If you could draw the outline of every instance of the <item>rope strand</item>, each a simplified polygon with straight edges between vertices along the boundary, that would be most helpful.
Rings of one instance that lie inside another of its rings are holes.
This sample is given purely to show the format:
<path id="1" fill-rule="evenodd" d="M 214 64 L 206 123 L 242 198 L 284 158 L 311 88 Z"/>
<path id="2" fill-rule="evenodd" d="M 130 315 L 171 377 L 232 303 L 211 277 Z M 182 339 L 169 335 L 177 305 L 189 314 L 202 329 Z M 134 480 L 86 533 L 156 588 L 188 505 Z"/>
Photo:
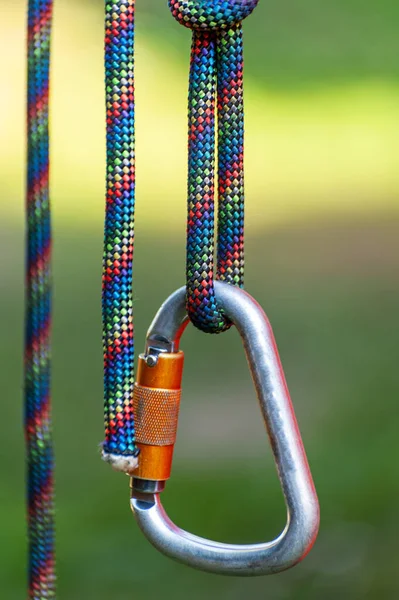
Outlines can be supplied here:
<path id="1" fill-rule="evenodd" d="M 243 58 L 242 25 L 238 24 L 226 30 L 221 30 L 217 36 L 218 90 L 218 211 L 217 278 L 240 287 L 244 287 L 244 207 L 245 203 L 244 186 L 244 117 L 243 94 Z"/>
<path id="2" fill-rule="evenodd" d="M 28 155 L 27 184 L 27 241 L 26 293 L 25 374 L 25 429 L 27 465 L 28 543 L 28 599 L 41 600 L 45 598 L 56 598 L 54 513 L 53 450 L 51 426 L 50 383 L 51 269 L 51 233 L 49 191 L 49 141 L 48 118 L 50 39 L 52 19 L 52 0 L 30 0 L 28 10 L 28 96 L 27 119 Z"/>
<path id="3" fill-rule="evenodd" d="M 221 0 L 217 1 L 169 0 L 169 6 L 176 19 L 193 30 L 189 90 L 188 207 L 186 276 L 187 290 L 187 311 L 194 325 L 206 332 L 218 333 L 229 328 L 230 324 L 218 307 L 214 292 L 214 244 L 215 214 L 214 197 L 215 157 L 215 112 L 217 103 L 218 117 L 218 163 L 219 220 L 217 254 L 217 278 L 238 286 L 243 286 L 244 257 L 244 191 L 243 162 L 242 21 L 257 5 L 258 0 Z M 134 42 L 134 0 L 106 1 L 105 65 L 107 108 L 107 195 L 105 220 L 102 305 L 103 313 L 105 435 L 102 457 L 116 469 L 130 473 L 136 468 L 138 451 L 136 446 L 132 400 L 134 379 L 133 298 L 132 291 L 135 195 Z"/>
<path id="4" fill-rule="evenodd" d="M 229 328 L 230 324 L 217 305 L 213 282 L 215 278 L 243 288 L 244 281 L 244 186 L 243 155 L 244 133 L 243 98 L 243 50 L 241 21 L 253 11 L 259 0 L 169 0 L 169 7 L 176 20 L 193 31 L 189 84 L 188 201 L 186 276 L 187 298 L 187 312 L 193 324 L 206 333 L 220 333 Z M 214 248 L 215 210 L 214 206 L 215 138 L 215 97 L 217 93 L 218 117 L 218 202 L 217 270 L 214 274 Z"/>
<path id="5" fill-rule="evenodd" d="M 105 63 L 107 130 L 107 185 L 104 241 L 102 313 L 103 319 L 104 387 L 105 439 L 103 446 L 103 459 L 111 464 L 115 469 L 130 473 L 137 465 L 137 455 L 132 404 L 134 377 L 133 294 L 132 290 L 134 235 L 135 187 L 135 122 L 134 99 L 134 0 L 116 0 L 106 2 L 105 29 Z"/>

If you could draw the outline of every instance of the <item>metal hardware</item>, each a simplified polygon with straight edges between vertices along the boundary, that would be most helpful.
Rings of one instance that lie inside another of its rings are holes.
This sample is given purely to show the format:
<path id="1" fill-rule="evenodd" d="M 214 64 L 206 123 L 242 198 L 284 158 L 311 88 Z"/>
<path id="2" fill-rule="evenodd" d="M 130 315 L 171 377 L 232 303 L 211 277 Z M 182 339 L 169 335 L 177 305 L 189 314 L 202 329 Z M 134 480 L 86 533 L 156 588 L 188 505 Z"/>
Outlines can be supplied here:
<path id="1" fill-rule="evenodd" d="M 133 475 L 135 479 L 154 481 L 166 481 L 170 476 L 175 439 L 176 435 L 181 393 L 181 384 L 183 369 L 184 355 L 182 351 L 173 353 L 163 352 L 152 354 L 139 355 L 137 380 L 134 386 L 133 397 L 133 408 L 136 419 L 135 424 L 135 434 L 137 446 L 140 451 L 138 466 Z M 148 357 L 156 357 L 156 361 L 149 361 Z M 142 484 L 138 485 L 142 491 Z"/>
<path id="2" fill-rule="evenodd" d="M 142 480 L 132 479 L 132 491 L 131 506 L 139 526 L 145 535 L 156 548 L 172 558 L 199 569 L 222 574 L 250 576 L 276 573 L 294 566 L 309 552 L 316 538 L 319 525 L 319 507 L 317 497 L 271 327 L 265 314 L 257 302 L 243 290 L 221 282 L 215 281 L 215 290 L 218 304 L 237 328 L 242 339 L 280 479 L 288 513 L 286 526 L 280 535 L 270 542 L 247 545 L 224 544 L 198 537 L 179 528 L 170 520 L 163 508 L 158 494 L 150 485 L 146 491 Z M 149 329 L 146 350 L 158 348 L 158 352 L 177 353 L 181 336 L 188 322 L 185 309 L 185 288 L 181 288 L 171 295 L 161 307 Z"/>

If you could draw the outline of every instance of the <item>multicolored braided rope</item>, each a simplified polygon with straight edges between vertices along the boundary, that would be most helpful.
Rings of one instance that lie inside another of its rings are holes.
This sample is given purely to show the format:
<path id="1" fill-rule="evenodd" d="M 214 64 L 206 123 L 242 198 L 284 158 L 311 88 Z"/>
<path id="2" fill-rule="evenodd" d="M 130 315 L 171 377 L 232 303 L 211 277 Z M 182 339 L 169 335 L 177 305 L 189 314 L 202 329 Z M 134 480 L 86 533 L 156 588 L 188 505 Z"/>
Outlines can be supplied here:
<path id="1" fill-rule="evenodd" d="M 187 311 L 194 325 L 206 332 L 218 333 L 229 328 L 230 324 L 218 308 L 214 293 L 214 229 L 215 114 L 217 97 L 218 123 L 218 233 L 216 277 L 237 286 L 243 287 L 244 255 L 243 97 L 242 21 L 256 6 L 259 0 L 168 0 L 172 15 L 184 25 L 193 29 L 189 91 L 189 144 L 187 254 Z M 107 110 L 107 196 L 104 243 L 103 298 L 105 420 L 105 440 L 102 457 L 118 470 L 132 472 L 138 463 L 132 406 L 134 354 L 132 299 L 132 275 L 135 193 L 134 116 L 134 0 L 118 0 L 106 3 L 106 32 L 105 55 Z"/>
<path id="2" fill-rule="evenodd" d="M 107 118 L 107 184 L 103 268 L 103 294 L 102 298 L 104 366 L 105 436 L 103 447 L 103 458 L 116 469 L 129 473 L 137 466 L 137 455 L 132 404 L 134 373 L 133 291 L 132 293 L 135 194 L 135 117 L 134 94 L 134 0 L 106 1 L 105 49 L 106 104 Z"/>
<path id="3" fill-rule="evenodd" d="M 187 246 L 186 268 L 187 286 L 187 310 L 192 323 L 203 331 L 210 333 L 220 333 L 231 326 L 218 308 L 214 292 L 214 182 L 215 160 L 215 100 L 217 94 L 218 124 L 218 217 L 217 260 L 216 278 L 243 288 L 244 264 L 244 188 L 243 155 L 244 115 L 243 110 L 243 54 L 241 21 L 253 11 L 259 0 L 168 0 L 170 10 L 178 22 L 193 30 L 189 87 L 188 201 Z"/>
<path id="4" fill-rule="evenodd" d="M 27 249 L 26 304 L 25 379 L 25 426 L 27 457 L 27 479 L 29 570 L 29 598 L 36 600 L 55 598 L 54 505 L 53 458 L 50 406 L 50 328 L 51 306 L 51 235 L 49 193 L 49 142 L 48 119 L 50 38 L 52 18 L 52 0 L 30 0 L 28 11 L 28 105 L 27 116 L 28 138 L 27 203 Z"/>

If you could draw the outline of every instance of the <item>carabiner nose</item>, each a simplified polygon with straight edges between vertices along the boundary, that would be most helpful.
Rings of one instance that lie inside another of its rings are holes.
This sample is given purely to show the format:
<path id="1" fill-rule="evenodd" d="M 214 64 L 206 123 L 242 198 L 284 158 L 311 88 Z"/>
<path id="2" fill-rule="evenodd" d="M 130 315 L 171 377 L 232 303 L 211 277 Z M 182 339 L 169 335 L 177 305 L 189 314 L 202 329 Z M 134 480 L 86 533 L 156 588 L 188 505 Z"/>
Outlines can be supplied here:
<path id="1" fill-rule="evenodd" d="M 169 518 L 163 508 L 159 496 L 169 475 L 177 420 L 176 400 L 167 427 L 173 422 L 173 434 L 167 438 L 163 448 L 167 447 L 160 467 L 156 460 L 152 460 L 154 436 L 146 434 L 139 440 L 142 465 L 133 477 L 131 506 L 139 526 L 145 535 L 155 547 L 169 556 L 188 565 L 207 571 L 224 574 L 249 576 L 275 573 L 292 567 L 308 553 L 316 538 L 319 525 L 319 505 L 271 327 L 265 314 L 257 302 L 243 290 L 221 282 L 215 282 L 215 291 L 219 305 L 237 328 L 241 336 L 274 456 L 286 504 L 288 516 L 285 528 L 277 538 L 269 542 L 246 545 L 223 544 L 196 536 L 177 527 Z M 175 359 L 182 366 L 179 350 L 179 341 L 187 322 L 185 310 L 185 288 L 181 288 L 164 303 L 157 314 L 148 332 L 146 352 L 141 358 L 147 365 L 156 364 L 165 356 L 167 361 Z M 146 413 L 145 404 L 140 395 L 142 404 L 137 413 L 139 432 L 142 428 L 140 422 Z M 180 389 L 180 378 L 174 380 L 175 391 Z M 162 380 L 167 383 L 167 377 L 160 377 L 156 385 Z M 166 464 L 162 477 L 158 476 Z M 155 404 L 152 397 L 150 408 Z"/>

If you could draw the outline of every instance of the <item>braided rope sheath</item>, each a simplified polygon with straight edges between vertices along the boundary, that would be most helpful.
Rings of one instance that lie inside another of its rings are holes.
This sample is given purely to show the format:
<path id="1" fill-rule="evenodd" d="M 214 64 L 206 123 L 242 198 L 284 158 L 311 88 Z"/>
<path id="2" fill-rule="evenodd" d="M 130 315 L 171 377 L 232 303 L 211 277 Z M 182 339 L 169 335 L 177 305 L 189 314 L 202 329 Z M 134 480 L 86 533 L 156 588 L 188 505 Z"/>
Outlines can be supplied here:
<path id="1" fill-rule="evenodd" d="M 244 264 L 244 194 L 243 149 L 244 124 L 243 107 L 243 53 L 241 21 L 253 11 L 259 0 L 168 0 L 170 10 L 177 21 L 193 30 L 193 40 L 191 54 L 189 88 L 188 196 L 187 249 L 186 265 L 187 293 L 187 309 L 190 319 L 197 328 L 209 333 L 218 333 L 228 329 L 230 325 L 218 307 L 214 292 L 214 238 L 215 98 L 217 92 L 218 120 L 218 229 L 216 278 L 243 288 Z"/>
<path id="2" fill-rule="evenodd" d="M 219 279 L 240 287 L 244 286 L 244 166 L 243 161 L 244 139 L 243 75 L 243 60 L 242 27 L 239 23 L 226 30 L 221 30 L 217 38 L 218 85 L 218 183 L 219 187 L 218 220 L 217 274 Z"/>
<path id="3" fill-rule="evenodd" d="M 102 312 L 103 321 L 104 377 L 105 440 L 103 446 L 103 458 L 116 469 L 130 473 L 137 465 L 137 457 L 133 413 L 134 355 L 132 280 L 134 236 L 135 181 L 135 155 L 134 151 L 135 131 L 134 92 L 134 0 L 106 1 L 105 30 L 105 62 L 107 129 L 107 186 L 104 240 Z"/>
<path id="4" fill-rule="evenodd" d="M 49 192 L 49 142 L 48 119 L 50 39 L 52 16 L 52 0 L 30 0 L 28 11 L 28 107 L 27 115 L 28 137 L 27 204 L 27 251 L 25 369 L 25 427 L 27 458 L 27 478 L 29 577 L 28 598 L 36 600 L 55 598 L 55 557 L 53 459 L 50 406 L 50 328 L 51 306 L 51 234 Z"/>

